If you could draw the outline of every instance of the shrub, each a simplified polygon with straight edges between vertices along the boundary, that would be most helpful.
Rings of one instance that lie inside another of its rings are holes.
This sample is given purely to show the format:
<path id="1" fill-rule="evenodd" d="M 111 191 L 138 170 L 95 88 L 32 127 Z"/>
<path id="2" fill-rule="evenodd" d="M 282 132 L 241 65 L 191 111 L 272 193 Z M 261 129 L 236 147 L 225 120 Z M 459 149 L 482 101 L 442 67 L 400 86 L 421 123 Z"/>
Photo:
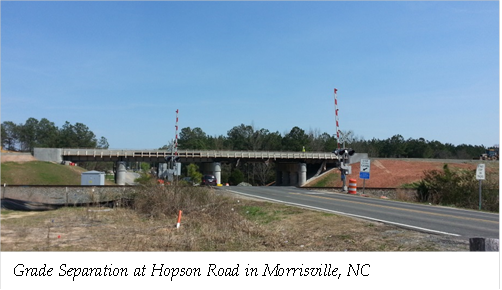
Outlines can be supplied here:
<path id="1" fill-rule="evenodd" d="M 192 182 L 196 184 L 200 184 L 202 180 L 202 173 L 199 172 L 199 167 L 195 164 L 189 164 L 187 167 L 187 175 L 191 178 Z"/>
<path id="2" fill-rule="evenodd" d="M 215 210 L 227 203 L 227 198 L 214 194 L 208 188 L 202 187 L 189 187 L 173 185 L 174 186 L 150 184 L 138 191 L 134 197 L 134 206 L 135 210 L 142 214 L 155 218 L 176 215 L 180 209 L 187 214 L 194 211 L 201 211 L 210 212 Z"/>
<path id="3" fill-rule="evenodd" d="M 232 185 L 236 185 L 244 181 L 244 175 L 241 170 L 240 170 L 236 168 L 236 169 L 233 170 L 229 178 L 229 180 Z"/>
<path id="4" fill-rule="evenodd" d="M 424 171 L 424 178 L 420 181 L 413 184 L 417 191 L 415 196 L 419 202 L 429 202 L 435 204 L 448 205 L 452 205 L 465 208 L 478 209 L 479 205 L 479 182 L 475 177 L 475 170 L 464 170 L 466 169 L 451 170 L 446 163 L 441 170 L 432 170 Z M 499 208 L 498 193 L 498 175 L 487 171 L 486 179 L 482 184 L 482 208 L 486 210 L 498 212 Z"/>

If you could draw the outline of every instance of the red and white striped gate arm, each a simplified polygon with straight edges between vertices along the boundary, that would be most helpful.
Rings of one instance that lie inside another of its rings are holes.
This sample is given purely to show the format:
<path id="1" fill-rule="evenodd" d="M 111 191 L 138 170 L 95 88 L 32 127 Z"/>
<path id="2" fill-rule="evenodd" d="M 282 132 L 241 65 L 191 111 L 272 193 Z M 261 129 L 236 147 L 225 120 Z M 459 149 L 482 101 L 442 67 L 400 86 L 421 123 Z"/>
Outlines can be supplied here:
<path id="1" fill-rule="evenodd" d="M 338 107 L 337 100 L 337 90 L 335 87 L 334 91 L 334 95 L 335 109 L 335 113 L 336 129 L 337 139 L 338 149 L 340 149 L 340 145 L 339 126 Z"/>

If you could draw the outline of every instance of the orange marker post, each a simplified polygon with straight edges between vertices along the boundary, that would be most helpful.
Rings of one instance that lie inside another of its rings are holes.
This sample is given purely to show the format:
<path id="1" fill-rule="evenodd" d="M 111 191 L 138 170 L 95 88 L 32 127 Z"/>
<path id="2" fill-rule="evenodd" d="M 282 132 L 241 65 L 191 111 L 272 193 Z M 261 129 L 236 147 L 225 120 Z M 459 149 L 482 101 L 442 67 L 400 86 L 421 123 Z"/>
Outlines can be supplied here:
<path id="1" fill-rule="evenodd" d="M 180 226 L 181 219 L 182 213 L 182 212 L 180 209 L 178 216 L 177 226 L 175 227 L 179 228 Z"/>

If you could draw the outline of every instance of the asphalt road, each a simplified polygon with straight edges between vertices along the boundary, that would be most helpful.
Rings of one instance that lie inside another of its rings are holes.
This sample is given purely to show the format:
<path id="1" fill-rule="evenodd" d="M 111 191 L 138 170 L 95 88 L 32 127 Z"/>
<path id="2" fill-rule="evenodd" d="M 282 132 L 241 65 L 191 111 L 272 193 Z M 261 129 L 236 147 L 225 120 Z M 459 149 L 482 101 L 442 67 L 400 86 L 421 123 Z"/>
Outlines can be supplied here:
<path id="1" fill-rule="evenodd" d="M 227 190 L 235 193 L 262 199 L 329 212 L 387 223 L 422 231 L 469 238 L 476 237 L 499 238 L 499 214 L 445 207 L 409 203 L 365 197 L 340 193 L 330 193 L 309 190 L 293 187 L 247 187 L 233 186 L 218 189 Z"/>

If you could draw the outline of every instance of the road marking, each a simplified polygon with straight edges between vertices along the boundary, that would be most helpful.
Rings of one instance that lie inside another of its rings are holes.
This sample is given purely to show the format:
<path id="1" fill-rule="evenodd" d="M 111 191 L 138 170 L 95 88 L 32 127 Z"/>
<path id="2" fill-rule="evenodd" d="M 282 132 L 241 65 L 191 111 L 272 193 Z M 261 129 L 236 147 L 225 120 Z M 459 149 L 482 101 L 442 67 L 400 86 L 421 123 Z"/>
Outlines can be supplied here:
<path id="1" fill-rule="evenodd" d="M 415 226 L 387 221 L 364 216 L 341 212 L 322 208 L 300 204 L 273 199 L 244 193 L 232 190 L 228 190 L 228 191 L 243 195 L 261 199 L 292 205 L 304 208 L 314 209 L 316 210 L 354 217 L 390 224 L 403 227 L 410 228 L 423 231 L 442 234 L 454 236 L 461 236 L 458 234 L 450 233 L 446 232 L 429 229 Z"/>
<path id="2" fill-rule="evenodd" d="M 436 213 L 418 210 L 410 209 L 406 209 L 392 206 L 384 205 L 371 204 L 363 202 L 357 201 L 344 200 L 340 200 L 340 201 L 350 203 L 354 203 L 358 204 L 376 206 L 374 207 L 388 208 L 398 210 L 411 212 L 424 214 L 431 215 L 446 217 L 449 217 L 457 219 L 476 221 L 490 223 L 497 224 L 500 222 L 496 221 L 493 221 L 481 219 L 476 218 L 462 217 L 446 214 Z M 314 195 L 312 195 L 313 197 L 318 198 L 331 200 L 335 200 L 333 198 L 325 197 Z M 309 194 L 301 193 L 289 192 L 290 194 L 301 195 L 311 195 Z"/>

